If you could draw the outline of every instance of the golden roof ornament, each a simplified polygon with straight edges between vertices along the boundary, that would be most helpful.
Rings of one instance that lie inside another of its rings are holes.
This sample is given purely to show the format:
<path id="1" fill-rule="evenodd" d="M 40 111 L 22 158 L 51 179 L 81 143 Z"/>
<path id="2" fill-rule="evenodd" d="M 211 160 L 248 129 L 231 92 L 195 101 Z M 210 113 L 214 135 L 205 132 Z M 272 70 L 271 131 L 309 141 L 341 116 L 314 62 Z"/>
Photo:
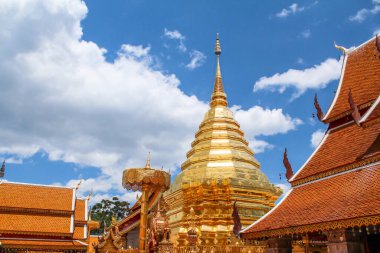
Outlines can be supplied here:
<path id="1" fill-rule="evenodd" d="M 221 49 L 220 44 L 219 35 L 217 32 L 216 39 L 216 43 L 214 52 L 216 56 L 217 60 L 216 65 L 216 73 L 213 92 L 211 98 L 210 107 L 214 107 L 218 105 L 227 106 L 227 97 L 224 91 L 224 89 L 222 81 L 222 77 L 220 67 L 220 61 Z"/>
<path id="2" fill-rule="evenodd" d="M 342 51 L 345 56 L 348 52 L 348 49 L 342 46 L 336 44 L 334 40 L 334 45 L 338 50 Z"/>
<path id="3" fill-rule="evenodd" d="M 150 167 L 150 154 L 149 152 L 146 166 L 143 168 L 129 168 L 125 169 L 123 173 L 122 184 L 125 189 L 134 191 L 139 190 L 142 192 L 141 198 L 139 200 L 141 207 L 140 229 L 139 232 L 139 252 L 145 252 L 146 244 L 147 223 L 148 205 L 149 192 L 154 191 L 160 191 L 164 192 L 169 188 L 170 184 L 170 175 L 166 172 L 162 170 L 157 170 Z"/>
<path id="4" fill-rule="evenodd" d="M 117 221 L 115 217 L 113 215 L 111 218 L 111 223 L 112 225 L 116 225 L 117 223 Z"/>
<path id="5" fill-rule="evenodd" d="M 75 190 L 78 190 L 83 181 L 81 178 L 75 187 Z"/>
<path id="6" fill-rule="evenodd" d="M 86 199 L 88 202 L 91 198 L 93 194 L 93 189 L 91 189 L 91 190 L 87 197 L 86 198 Z"/>
<path id="7" fill-rule="evenodd" d="M 145 168 L 148 169 L 152 168 L 151 167 L 151 166 L 150 163 L 151 165 L 150 159 L 151 161 L 150 152 L 148 152 L 148 154 Z"/>

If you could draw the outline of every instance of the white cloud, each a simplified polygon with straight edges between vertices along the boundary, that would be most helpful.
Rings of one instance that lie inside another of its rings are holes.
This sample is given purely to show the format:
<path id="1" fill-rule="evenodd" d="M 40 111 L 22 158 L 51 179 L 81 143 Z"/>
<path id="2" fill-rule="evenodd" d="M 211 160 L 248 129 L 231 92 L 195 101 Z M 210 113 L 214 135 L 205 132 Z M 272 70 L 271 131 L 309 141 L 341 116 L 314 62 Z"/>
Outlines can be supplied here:
<path id="1" fill-rule="evenodd" d="M 275 146 L 265 141 L 257 139 L 256 137 L 261 136 L 268 136 L 282 133 L 283 134 L 287 133 L 288 131 L 296 129 L 298 125 L 302 124 L 301 120 L 297 118 L 294 119 L 287 115 L 282 112 L 282 109 L 265 109 L 259 106 L 252 107 L 247 110 L 242 110 L 240 106 L 235 105 L 230 109 L 234 112 L 235 118 L 240 124 L 242 129 L 247 137 L 251 147 L 255 153 L 261 153 L 268 149 L 271 149 Z"/>
<path id="2" fill-rule="evenodd" d="M 372 1 L 373 5 L 373 8 L 369 9 L 365 8 L 361 9 L 354 15 L 349 17 L 350 22 L 351 21 L 360 23 L 364 21 L 368 16 L 375 15 L 378 13 L 380 13 L 380 1 L 378 0 L 374 0 Z"/>
<path id="3" fill-rule="evenodd" d="M 278 184 L 276 184 L 276 186 L 281 188 L 283 190 L 283 194 L 282 196 L 286 195 L 290 190 L 291 188 L 290 184 L 286 183 L 287 184 L 280 183 Z"/>
<path id="4" fill-rule="evenodd" d="M 261 135 L 268 136 L 280 133 L 286 133 L 291 130 L 294 130 L 298 125 L 303 124 L 301 120 L 297 118 L 293 119 L 288 115 L 283 113 L 282 109 L 265 109 L 259 106 L 255 106 L 247 110 L 243 110 L 238 106 L 234 106 L 230 109 L 234 112 L 236 120 L 241 124 L 242 129 L 246 132 L 247 136 L 259 136 Z"/>
<path id="5" fill-rule="evenodd" d="M 301 37 L 306 39 L 310 37 L 311 36 L 311 32 L 310 29 L 307 29 L 302 32 L 301 33 Z"/>
<path id="6" fill-rule="evenodd" d="M 261 140 L 257 140 L 256 138 L 253 138 L 247 141 L 249 141 L 249 146 L 256 154 L 265 152 L 265 150 L 272 149 L 274 146 L 271 144 L 265 141 Z"/>
<path id="7" fill-rule="evenodd" d="M 164 36 L 170 39 L 177 40 L 179 44 L 178 47 L 179 50 L 183 52 L 185 52 L 187 51 L 187 47 L 185 46 L 184 41 L 186 39 L 184 35 L 183 35 L 177 30 L 168 30 L 166 27 L 164 30 Z"/>
<path id="8" fill-rule="evenodd" d="M 311 146 L 314 148 L 316 148 L 319 144 L 323 138 L 325 134 L 325 132 L 321 129 L 319 129 L 313 133 L 311 137 Z"/>
<path id="9" fill-rule="evenodd" d="M 124 44 L 121 46 L 121 50 L 119 52 L 120 55 L 119 56 L 123 55 L 126 57 L 132 57 L 136 58 L 147 57 L 149 53 L 150 49 L 150 47 L 148 47 L 144 48 L 143 46 L 139 45 L 135 46 L 126 44 Z"/>
<path id="10" fill-rule="evenodd" d="M 376 29 L 375 29 L 373 33 L 373 36 L 380 35 L 380 27 Z"/>
<path id="11" fill-rule="evenodd" d="M 144 166 L 147 152 L 152 151 L 152 164 L 175 171 L 177 163 L 183 160 L 198 123 L 207 109 L 207 104 L 199 100 L 194 96 L 187 96 L 178 87 L 180 82 L 175 75 L 162 73 L 150 62 L 149 47 L 124 44 L 114 62 L 107 62 L 104 55 L 106 51 L 93 42 L 83 40 L 80 22 L 86 16 L 87 8 L 84 2 L 78 0 L 64 1 L 51 1 L 0 2 L 0 22 L 5 29 L 0 30 L 0 39 L 2 43 L 0 50 L 0 86 L 2 93 L 0 104 L 0 113 L 2 117 L 0 124 L 0 152 L 21 157 L 28 157 L 40 150 L 45 151 L 50 159 L 101 167 L 101 177 L 87 181 L 98 191 L 113 188 L 120 190 L 120 180 L 122 171 L 125 166 Z"/>
<path id="12" fill-rule="evenodd" d="M 45 152 L 50 160 L 59 160 L 98 167 L 100 168 L 99 176 L 85 179 L 78 193 L 85 195 L 93 188 L 95 199 L 116 194 L 126 197 L 126 192 L 121 186 L 121 174 L 125 167 L 144 166 L 147 152 L 152 152 L 152 167 L 162 167 L 175 171 L 178 164 L 185 159 L 186 152 L 190 147 L 190 143 L 208 105 L 195 97 L 184 94 L 179 87 L 180 82 L 175 75 L 165 73 L 152 64 L 149 46 L 123 44 L 117 57 L 113 62 L 106 62 L 105 55 L 106 49 L 99 47 L 96 43 L 82 39 L 81 22 L 88 12 L 84 2 L 79 0 L 68 0 L 42 1 L 0 1 L 0 22 L 4 29 L 0 29 L 0 88 L 2 95 L 0 101 L 0 152 L 8 157 L 29 157 L 39 151 Z M 277 130 L 267 123 L 269 130 L 258 124 L 261 129 L 255 130 L 255 125 L 248 123 L 245 127 L 251 141 L 256 137 L 252 134 L 268 135 L 277 133 L 283 133 L 294 128 L 298 121 L 282 113 L 281 109 L 260 109 L 269 114 L 269 118 L 282 116 L 281 126 Z M 196 67 L 204 61 L 204 55 L 198 51 L 194 56 L 195 61 L 188 66 Z M 264 149 L 271 145 L 257 140 L 253 145 Z M 239 109 L 236 116 L 244 118 L 244 110 Z M 75 184 L 78 179 L 68 181 L 67 185 Z M 252 111 L 261 111 L 258 107 Z"/>
<path id="13" fill-rule="evenodd" d="M 301 12 L 305 10 L 305 7 L 300 7 L 297 3 L 293 3 L 287 8 L 282 9 L 279 13 L 276 14 L 276 16 L 280 18 L 284 18 L 290 15 L 291 14 L 295 14 L 299 12 Z"/>
<path id="14" fill-rule="evenodd" d="M 4 160 L 6 164 L 21 164 L 23 163 L 23 159 L 22 158 L 13 156 L 14 157 L 3 158 L 5 157 L 0 157 L 0 167 L 2 163 Z"/>
<path id="15" fill-rule="evenodd" d="M 293 99 L 298 97 L 302 94 L 308 89 L 320 89 L 326 87 L 329 82 L 339 79 L 341 70 L 342 60 L 339 61 L 335 59 L 329 58 L 318 65 L 314 65 L 313 67 L 301 70 L 290 69 L 283 73 L 277 73 L 272 76 L 268 77 L 265 76 L 260 78 L 254 85 L 254 91 L 264 90 L 277 91 L 281 93 L 285 91 L 288 87 L 293 87 L 296 89 L 296 93 L 293 94 Z"/>
<path id="16" fill-rule="evenodd" d="M 203 53 L 197 50 L 192 50 L 192 52 L 190 52 L 190 58 L 191 58 L 190 62 L 186 65 L 186 69 L 187 68 L 191 70 L 192 70 L 201 66 L 205 63 L 206 57 Z"/>
<path id="17" fill-rule="evenodd" d="M 201 66 L 205 63 L 206 57 L 203 53 L 197 50 L 194 49 L 189 52 L 190 62 L 184 66 L 188 69 L 192 70 Z M 164 30 L 164 36 L 168 38 L 173 40 L 177 40 L 179 44 L 178 45 L 178 49 L 182 52 L 186 52 L 187 48 L 184 42 L 185 38 L 185 36 L 181 34 L 178 30 L 168 30 L 166 27 Z"/>
<path id="18" fill-rule="evenodd" d="M 172 30 L 172 31 L 167 29 L 166 27 L 164 30 L 164 35 L 169 38 L 172 39 L 183 40 L 185 39 L 185 35 L 184 37 L 178 30 Z"/>

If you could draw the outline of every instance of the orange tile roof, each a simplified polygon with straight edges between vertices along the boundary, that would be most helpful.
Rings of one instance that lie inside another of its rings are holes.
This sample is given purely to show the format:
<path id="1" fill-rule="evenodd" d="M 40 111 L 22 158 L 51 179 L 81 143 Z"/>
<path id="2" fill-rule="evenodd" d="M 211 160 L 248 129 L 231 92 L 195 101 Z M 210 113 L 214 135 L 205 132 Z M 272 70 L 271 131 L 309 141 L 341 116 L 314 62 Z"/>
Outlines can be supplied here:
<path id="1" fill-rule="evenodd" d="M 75 226 L 74 231 L 73 238 L 76 239 L 84 239 L 88 236 L 84 234 L 84 227 L 83 225 L 81 226 Z"/>
<path id="2" fill-rule="evenodd" d="M 78 241 L 72 241 L 44 240 L 37 240 L 15 239 L 4 239 L 0 238 L 0 242 L 1 242 L 3 247 L 6 248 L 24 248 L 27 246 L 28 248 L 32 248 L 36 249 L 37 248 L 50 249 L 54 249 L 58 248 L 63 249 L 68 249 L 75 248 L 73 249 L 81 248 L 79 249 L 84 249 L 88 246 L 86 244 Z"/>
<path id="3" fill-rule="evenodd" d="M 70 234 L 70 227 L 71 223 L 70 216 L 55 216 L 26 214 L 6 213 L 0 213 L 0 231 L 4 233 L 9 233 L 32 234 Z"/>
<path id="4" fill-rule="evenodd" d="M 32 185 L 28 184 L 8 183 L 0 184 L 0 207 L 24 208 L 35 209 L 53 210 L 66 211 L 71 211 L 73 202 L 73 189 L 69 188 L 49 186 Z"/>
<path id="5" fill-rule="evenodd" d="M 364 159 L 379 155 L 380 151 L 379 124 L 375 124 L 364 128 L 358 126 L 353 122 L 349 124 L 335 129 L 329 130 L 328 134 L 312 156 L 309 159 L 296 175 L 292 178 L 291 183 L 293 184 L 298 180 L 320 173 L 340 167 L 351 163 L 359 162 Z"/>
<path id="6" fill-rule="evenodd" d="M 358 107 L 362 106 L 368 102 L 375 100 L 380 93 L 380 52 L 377 51 L 374 37 L 371 40 L 349 53 L 347 56 L 344 73 L 342 74 L 340 88 L 336 94 L 336 101 L 332 103 L 327 114 L 324 119 L 325 122 L 330 122 L 337 118 L 345 112 L 350 110 L 350 106 L 348 102 L 348 95 L 349 89 L 351 89 L 353 98 Z"/>
<path id="7" fill-rule="evenodd" d="M 86 209 L 86 200 L 80 199 L 76 199 L 75 203 L 75 221 L 86 221 L 86 218 L 85 218 L 87 210 Z"/>
<path id="8" fill-rule="evenodd" d="M 242 233 L 243 238 L 252 238 L 256 235 L 259 237 L 264 234 L 277 229 L 292 228 L 300 226 L 354 218 L 366 217 L 376 215 L 380 217 L 380 163 L 363 169 L 352 171 L 321 180 L 298 186 L 293 188 L 283 201 L 249 228 Z"/>

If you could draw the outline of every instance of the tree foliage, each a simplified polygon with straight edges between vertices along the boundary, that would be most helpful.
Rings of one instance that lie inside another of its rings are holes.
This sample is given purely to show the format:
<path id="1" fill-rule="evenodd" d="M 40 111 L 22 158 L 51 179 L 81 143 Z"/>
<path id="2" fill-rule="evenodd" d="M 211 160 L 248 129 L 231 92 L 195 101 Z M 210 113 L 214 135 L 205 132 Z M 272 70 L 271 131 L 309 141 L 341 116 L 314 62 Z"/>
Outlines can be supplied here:
<path id="1" fill-rule="evenodd" d="M 100 222 L 100 229 L 92 231 L 92 234 L 101 234 L 104 230 L 105 223 L 107 227 L 110 226 L 113 216 L 117 220 L 121 219 L 128 215 L 130 211 L 129 207 L 129 203 L 125 201 L 120 201 L 118 197 L 114 197 L 110 200 L 104 199 L 94 205 L 91 210 L 91 220 L 95 220 Z"/>

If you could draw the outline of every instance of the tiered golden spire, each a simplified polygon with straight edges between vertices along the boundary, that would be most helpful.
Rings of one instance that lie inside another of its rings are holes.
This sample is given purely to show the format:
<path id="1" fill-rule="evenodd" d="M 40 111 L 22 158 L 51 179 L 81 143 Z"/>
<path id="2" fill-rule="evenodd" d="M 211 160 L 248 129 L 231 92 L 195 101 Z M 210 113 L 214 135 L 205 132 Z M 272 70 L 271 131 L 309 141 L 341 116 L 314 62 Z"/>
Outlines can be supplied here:
<path id="1" fill-rule="evenodd" d="M 276 200 L 281 193 L 280 189 L 271 184 L 265 174 L 261 171 L 259 162 L 255 159 L 254 154 L 245 138 L 239 124 L 233 117 L 233 113 L 227 106 L 227 97 L 224 90 L 220 68 L 220 59 L 221 51 L 219 39 L 217 34 L 215 47 L 216 61 L 216 73 L 214 87 L 211 97 L 210 108 L 206 113 L 195 135 L 195 139 L 191 144 L 191 149 L 186 155 L 187 159 L 181 166 L 181 171 L 176 177 L 169 191 L 164 194 L 170 209 L 168 213 L 173 237 L 179 236 L 178 243 L 188 237 L 188 222 L 196 222 L 196 227 L 201 233 L 200 240 L 212 242 L 215 238 L 220 243 L 227 242 L 227 237 L 233 232 L 232 205 L 233 201 L 237 201 L 236 206 L 239 210 L 242 226 L 248 225 L 270 210 Z M 196 217 L 192 218 L 191 209 L 198 211 Z"/>
<path id="2" fill-rule="evenodd" d="M 217 58 L 216 75 L 215 77 L 214 88 L 211 98 L 210 107 L 214 107 L 218 105 L 227 106 L 227 97 L 224 91 L 220 66 L 220 60 L 221 50 L 218 32 L 216 36 L 215 54 Z"/>

